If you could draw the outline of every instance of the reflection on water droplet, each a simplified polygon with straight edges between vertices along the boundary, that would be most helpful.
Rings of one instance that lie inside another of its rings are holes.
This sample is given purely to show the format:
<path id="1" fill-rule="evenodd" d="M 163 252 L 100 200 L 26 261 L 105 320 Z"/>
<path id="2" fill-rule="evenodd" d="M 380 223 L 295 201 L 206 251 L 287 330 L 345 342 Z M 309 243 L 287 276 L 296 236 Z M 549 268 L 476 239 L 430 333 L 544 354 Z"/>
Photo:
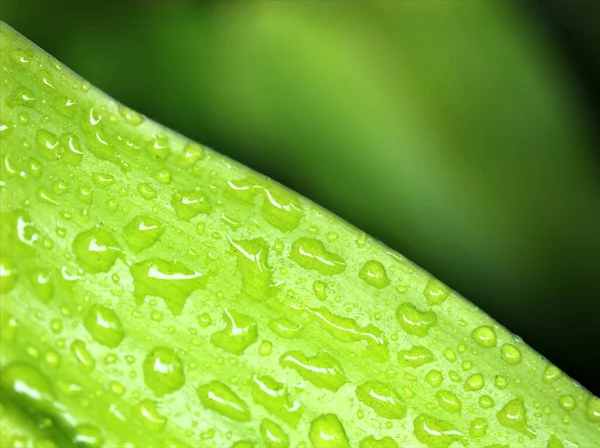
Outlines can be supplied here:
<path id="1" fill-rule="evenodd" d="M 116 259 L 119 255 L 120 249 L 117 242 L 109 232 L 100 228 L 94 228 L 77 235 L 73 242 L 73 249 L 79 263 L 86 271 L 91 273 L 108 272 L 112 267 Z"/>

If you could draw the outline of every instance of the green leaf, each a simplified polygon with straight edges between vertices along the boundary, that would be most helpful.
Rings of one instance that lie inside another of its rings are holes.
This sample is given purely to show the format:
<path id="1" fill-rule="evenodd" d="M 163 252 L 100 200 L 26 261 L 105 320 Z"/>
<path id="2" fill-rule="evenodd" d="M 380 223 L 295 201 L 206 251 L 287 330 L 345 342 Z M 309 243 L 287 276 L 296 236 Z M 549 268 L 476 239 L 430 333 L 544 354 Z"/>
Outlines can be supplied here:
<path id="1" fill-rule="evenodd" d="M 3 23 L 0 29 L 2 79 L 0 101 L 1 175 L 1 398 L 1 446 L 126 446 L 197 447 L 249 446 L 382 447 L 424 445 L 430 448 L 465 446 L 593 446 L 600 443 L 600 401 L 455 292 L 391 250 L 325 210 L 264 177 L 145 118 L 98 91 Z"/>

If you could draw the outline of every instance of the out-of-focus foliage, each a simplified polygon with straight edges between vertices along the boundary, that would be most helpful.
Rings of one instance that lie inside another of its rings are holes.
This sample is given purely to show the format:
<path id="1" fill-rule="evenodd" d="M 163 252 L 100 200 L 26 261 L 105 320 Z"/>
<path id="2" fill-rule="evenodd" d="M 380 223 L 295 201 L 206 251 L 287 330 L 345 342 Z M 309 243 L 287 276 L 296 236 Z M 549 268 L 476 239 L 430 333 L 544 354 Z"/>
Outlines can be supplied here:
<path id="1" fill-rule="evenodd" d="M 52 4 L 13 1 L 6 3 L 2 18 L 106 92 L 163 123 L 279 180 L 384 241 L 445 281 L 593 389 L 593 379 L 599 375 L 573 347 L 584 346 L 591 352 L 600 350 L 596 327 L 600 309 L 597 279 L 600 263 L 600 174 L 594 149 L 600 144 L 591 131 L 582 92 L 558 48 L 529 9 L 514 2 L 214 2 L 88 3 L 57 10 Z"/>

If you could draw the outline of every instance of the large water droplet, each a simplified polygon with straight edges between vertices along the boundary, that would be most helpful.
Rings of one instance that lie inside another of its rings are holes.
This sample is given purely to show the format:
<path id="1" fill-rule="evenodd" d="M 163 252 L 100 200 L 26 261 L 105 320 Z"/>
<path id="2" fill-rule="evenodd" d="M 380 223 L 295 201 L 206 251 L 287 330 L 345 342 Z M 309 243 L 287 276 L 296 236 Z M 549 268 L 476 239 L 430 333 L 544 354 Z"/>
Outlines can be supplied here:
<path id="1" fill-rule="evenodd" d="M 312 421 L 309 433 L 309 437 L 314 447 L 323 448 L 350 448 L 350 444 L 342 424 L 336 415 L 332 414 L 324 414 Z"/>
<path id="2" fill-rule="evenodd" d="M 359 277 L 363 280 L 368 284 L 376 288 L 381 289 L 386 287 L 390 282 L 389 278 L 387 276 L 386 270 L 384 266 L 381 262 L 374 260 L 368 260 L 363 266 L 359 272 Z"/>
<path id="3" fill-rule="evenodd" d="M 369 381 L 357 387 L 356 391 L 356 395 L 359 400 L 374 410 L 376 414 L 384 418 L 393 419 L 403 419 L 406 415 L 406 405 L 393 387 L 387 384 L 375 381 Z"/>
<path id="4" fill-rule="evenodd" d="M 515 346 L 511 344 L 503 344 L 501 348 L 501 354 L 502 358 L 507 364 L 512 365 L 516 365 L 521 362 L 522 356 L 520 350 Z"/>
<path id="5" fill-rule="evenodd" d="M 74 428 L 73 435 L 71 440 L 75 448 L 100 448 L 103 446 L 104 440 L 101 429 L 95 426 L 87 424 L 81 424 Z"/>
<path id="6" fill-rule="evenodd" d="M 332 253 L 327 250 L 322 242 L 312 238 L 303 237 L 296 240 L 292 245 L 290 257 L 303 268 L 317 271 L 324 275 L 333 275 L 338 274 L 344 271 L 346 267 L 346 263 L 339 255 Z"/>
<path id="7" fill-rule="evenodd" d="M 275 319 L 270 321 L 268 325 L 271 330 L 278 335 L 284 338 L 289 339 L 294 339 L 300 337 L 303 328 L 301 324 L 299 324 L 287 319 Z"/>
<path id="8" fill-rule="evenodd" d="M 225 308 L 223 314 L 223 318 L 226 323 L 226 328 L 213 334 L 210 341 L 215 345 L 229 352 L 240 355 L 251 345 L 257 341 L 258 335 L 257 324 L 251 317 Z"/>
<path id="9" fill-rule="evenodd" d="M 205 281 L 205 277 L 200 273 L 189 269 L 179 262 L 169 262 L 158 258 L 150 259 L 134 264 L 130 267 L 130 271 L 134 280 L 135 289 L 134 294 L 138 300 L 142 300 L 146 295 L 162 297 L 165 301 L 168 308 L 174 315 L 180 315 L 187 299 L 193 291 L 204 287 Z"/>
<path id="10" fill-rule="evenodd" d="M 135 253 L 148 248 L 154 244 L 161 237 L 165 230 L 165 225 L 158 219 L 150 216 L 140 215 L 134 218 L 123 230 L 123 235 L 128 245 Z"/>
<path id="11" fill-rule="evenodd" d="M 477 391 L 483 388 L 485 384 L 485 380 L 482 374 L 477 373 L 472 375 L 465 381 L 464 388 L 465 391 Z"/>
<path id="12" fill-rule="evenodd" d="M 436 325 L 437 321 L 437 315 L 432 311 L 421 311 L 412 304 L 408 302 L 404 302 L 399 305 L 396 313 L 396 317 L 400 325 L 405 332 L 411 335 L 422 337 L 426 336 L 430 328 Z"/>
<path id="13" fill-rule="evenodd" d="M 267 375 L 254 375 L 251 382 L 252 394 L 254 401 L 282 420 L 295 427 L 297 424 L 302 414 L 301 403 L 291 399 L 289 394 L 284 384 L 279 382 Z"/>
<path id="14" fill-rule="evenodd" d="M 156 347 L 148 353 L 143 363 L 144 380 L 147 386 L 159 397 L 175 392 L 185 384 L 185 376 L 182 362 L 172 349 L 167 347 Z"/>
<path id="15" fill-rule="evenodd" d="M 84 321 L 84 325 L 92 337 L 99 343 L 114 349 L 120 344 L 123 339 L 125 334 L 120 320 L 116 313 L 111 309 L 102 305 L 97 304 L 92 306 L 87 315 Z"/>
<path id="16" fill-rule="evenodd" d="M 231 419 L 239 421 L 249 421 L 251 416 L 248 408 L 245 402 L 226 385 L 219 381 L 214 381 L 200 386 L 196 389 L 202 404 L 205 408 L 216 412 Z"/>
<path id="17" fill-rule="evenodd" d="M 20 400 L 27 406 L 34 408 L 46 409 L 47 410 L 51 408 L 53 403 L 53 393 L 51 385 L 47 377 L 42 374 L 37 368 L 29 364 L 23 363 L 13 363 L 5 366 L 1 371 L 0 380 L 3 394 L 12 395 L 15 399 Z"/>
<path id="18" fill-rule="evenodd" d="M 79 263 L 86 271 L 91 273 L 108 272 L 112 267 L 120 253 L 120 249 L 117 242 L 111 234 L 105 230 L 100 228 L 94 228 L 77 235 L 73 242 L 73 249 Z"/>
<path id="19" fill-rule="evenodd" d="M 310 357 L 305 355 L 299 351 L 289 351 L 282 355 L 280 359 L 280 364 L 284 367 L 289 367 L 294 369 L 306 380 L 318 387 L 324 388 L 335 392 L 346 383 L 347 379 L 340 363 L 328 354 L 323 351 L 314 356 Z"/>
<path id="20" fill-rule="evenodd" d="M 545 369 L 542 376 L 542 379 L 545 384 L 551 384 L 563 376 L 563 374 L 561 370 L 555 366 L 551 364 L 549 364 Z"/>
<path id="21" fill-rule="evenodd" d="M 237 266 L 242 275 L 244 293 L 250 297 L 260 300 L 264 299 L 270 292 L 272 271 L 268 264 L 269 247 L 265 240 L 261 238 L 249 240 L 234 240 L 229 237 L 229 241 L 235 252 L 237 259 Z"/>

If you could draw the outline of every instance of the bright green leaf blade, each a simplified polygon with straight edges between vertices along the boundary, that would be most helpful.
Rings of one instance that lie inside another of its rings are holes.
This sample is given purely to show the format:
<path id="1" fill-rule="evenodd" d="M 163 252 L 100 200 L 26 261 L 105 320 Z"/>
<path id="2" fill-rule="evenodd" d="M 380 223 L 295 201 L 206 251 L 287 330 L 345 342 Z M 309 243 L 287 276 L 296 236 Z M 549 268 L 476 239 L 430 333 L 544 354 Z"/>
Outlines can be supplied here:
<path id="1" fill-rule="evenodd" d="M 44 440 L 47 446 L 63 446 L 66 439 L 76 446 L 231 446 L 240 441 L 269 446 L 376 446 L 419 446 L 594 446 L 600 442 L 600 401 L 463 298 L 402 257 L 331 214 L 272 181 L 129 110 L 92 87 L 3 23 L 0 31 L 1 61 L 1 300 L 2 428 L 2 446 Z"/>

